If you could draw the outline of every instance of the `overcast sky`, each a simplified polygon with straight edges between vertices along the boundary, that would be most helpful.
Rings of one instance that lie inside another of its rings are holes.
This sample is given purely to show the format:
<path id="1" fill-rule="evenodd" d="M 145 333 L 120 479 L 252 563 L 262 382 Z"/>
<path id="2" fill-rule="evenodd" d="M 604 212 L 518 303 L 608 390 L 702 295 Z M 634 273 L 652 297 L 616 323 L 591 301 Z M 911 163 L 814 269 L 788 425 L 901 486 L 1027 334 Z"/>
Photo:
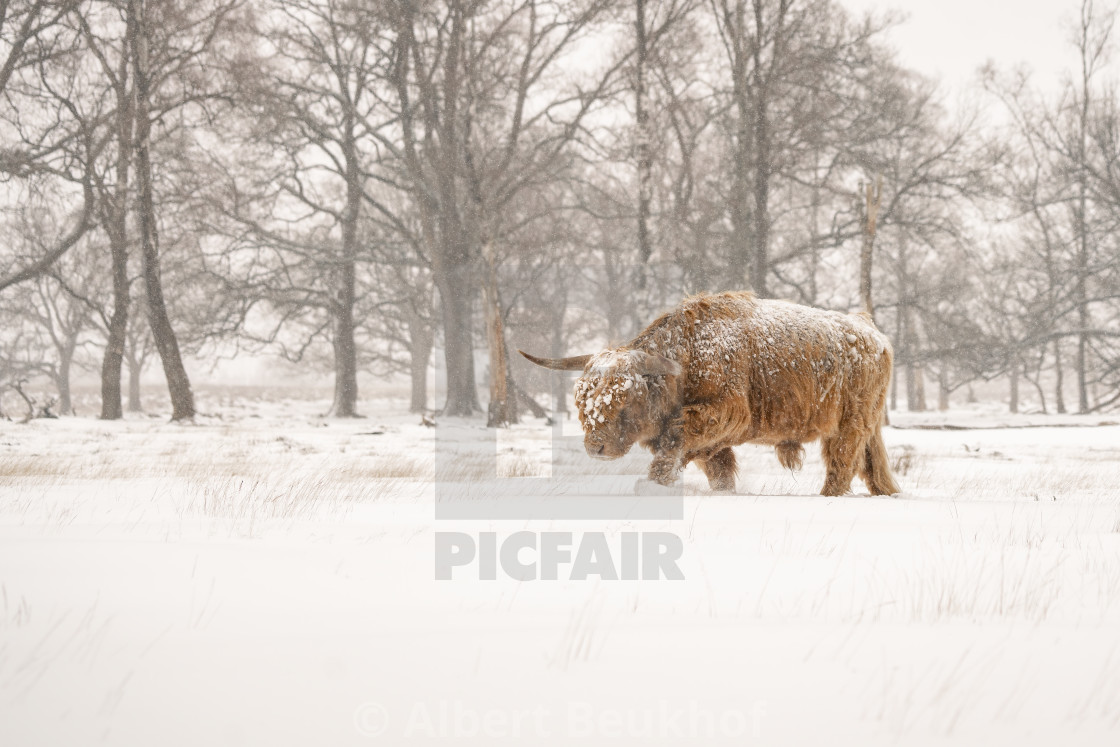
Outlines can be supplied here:
<path id="1" fill-rule="evenodd" d="M 838 0 L 856 11 L 895 9 L 907 14 L 907 20 L 892 32 L 891 38 L 903 61 L 913 68 L 941 79 L 947 87 L 958 91 L 971 78 L 976 68 L 990 59 L 1005 69 L 1024 62 L 1035 70 L 1041 84 L 1052 85 L 1058 81 L 1060 71 L 1075 62 L 1069 47 L 1072 22 L 1077 16 L 1082 0 Z M 1115 0 L 1098 0 L 1099 8 L 1111 8 Z"/>

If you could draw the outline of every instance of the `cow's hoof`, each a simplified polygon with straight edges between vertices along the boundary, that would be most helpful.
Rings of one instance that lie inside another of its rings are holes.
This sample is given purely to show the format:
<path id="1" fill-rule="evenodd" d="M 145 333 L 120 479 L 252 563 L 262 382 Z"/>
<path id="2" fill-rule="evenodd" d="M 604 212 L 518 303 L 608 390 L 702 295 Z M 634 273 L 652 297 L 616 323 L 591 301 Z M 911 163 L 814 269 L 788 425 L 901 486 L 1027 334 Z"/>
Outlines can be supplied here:
<path id="1" fill-rule="evenodd" d="M 683 495 L 683 487 L 679 484 L 663 485 L 652 480 L 646 479 L 638 479 L 635 484 L 634 493 L 640 496 L 658 496 Z"/>

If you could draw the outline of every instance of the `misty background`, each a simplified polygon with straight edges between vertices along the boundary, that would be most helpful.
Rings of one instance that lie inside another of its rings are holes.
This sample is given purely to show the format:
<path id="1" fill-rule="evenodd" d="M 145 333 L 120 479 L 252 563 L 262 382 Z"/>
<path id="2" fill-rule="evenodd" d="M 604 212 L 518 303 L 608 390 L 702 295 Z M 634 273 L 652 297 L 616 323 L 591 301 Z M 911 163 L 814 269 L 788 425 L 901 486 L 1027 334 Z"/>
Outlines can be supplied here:
<path id="1" fill-rule="evenodd" d="M 113 419 L 141 408 L 143 391 L 157 385 L 169 395 L 173 420 L 194 417 L 194 384 L 251 355 L 265 386 L 297 377 L 333 383 L 333 416 L 362 415 L 361 388 L 390 377 L 413 410 L 512 423 L 547 400 L 548 378 L 515 355 L 516 347 L 547 355 L 581 354 L 627 339 L 686 294 L 733 289 L 844 311 L 869 306 L 896 349 L 891 409 L 945 408 L 983 388 L 1015 411 L 1098 412 L 1120 404 L 1120 110 L 1117 105 L 1115 5 L 1084 0 L 1049 19 L 1043 74 L 1010 63 L 945 67 L 941 82 L 913 66 L 922 55 L 969 61 L 942 26 L 927 28 L 885 3 L 823 0 L 59 0 L 0 0 L 0 413 L 13 418 L 72 412 L 74 380 L 94 382 L 99 417 Z M 979 10 L 953 18 L 964 40 L 988 36 L 1001 57 L 1016 50 Z"/>

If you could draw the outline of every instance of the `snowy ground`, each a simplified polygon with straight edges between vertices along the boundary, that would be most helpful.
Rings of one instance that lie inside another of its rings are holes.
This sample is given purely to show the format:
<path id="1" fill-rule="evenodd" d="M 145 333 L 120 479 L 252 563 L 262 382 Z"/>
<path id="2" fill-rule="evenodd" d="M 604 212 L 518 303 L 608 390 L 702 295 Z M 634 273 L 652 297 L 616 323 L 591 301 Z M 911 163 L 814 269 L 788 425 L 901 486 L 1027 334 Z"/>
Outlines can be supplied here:
<path id="1" fill-rule="evenodd" d="M 435 521 L 435 470 L 480 498 L 533 477 L 560 494 L 587 487 L 563 476 L 582 474 L 603 494 L 628 495 L 648 458 L 638 451 L 615 463 L 591 463 L 575 439 L 553 439 L 553 431 L 535 419 L 497 435 L 467 423 L 440 423 L 441 440 L 393 401 L 366 400 L 363 421 L 321 419 L 326 402 L 204 391 L 198 425 L 176 426 L 154 417 L 107 423 L 87 418 L 0 424 L 0 745 L 402 744 L 408 742 L 646 744 L 1117 744 L 1120 739 L 1120 427 L 1101 417 L 1005 416 L 994 407 L 916 416 L 898 413 L 885 436 L 904 496 L 887 498 L 816 496 L 824 477 L 816 455 L 794 476 L 765 449 L 741 446 L 739 496 L 711 495 L 697 470 L 687 471 L 683 520 Z M 520 530 L 587 533 L 670 532 L 683 538 L 682 581 L 556 581 L 478 580 L 469 568 L 449 582 L 433 580 L 435 532 L 495 532 L 500 539 Z M 496 450 L 498 476 L 477 447 Z"/>

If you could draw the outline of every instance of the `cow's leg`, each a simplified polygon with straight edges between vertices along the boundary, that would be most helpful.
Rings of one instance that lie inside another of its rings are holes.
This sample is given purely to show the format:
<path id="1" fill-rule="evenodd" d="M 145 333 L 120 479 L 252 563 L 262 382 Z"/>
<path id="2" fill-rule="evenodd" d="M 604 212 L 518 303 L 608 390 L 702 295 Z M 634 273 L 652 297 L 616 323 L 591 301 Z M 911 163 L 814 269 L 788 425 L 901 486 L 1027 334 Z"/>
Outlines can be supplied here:
<path id="1" fill-rule="evenodd" d="M 860 458 L 864 456 L 867 434 L 863 429 L 842 424 L 838 431 L 822 438 L 822 455 L 827 471 L 826 481 L 820 494 L 827 496 L 839 496 L 850 492 L 852 480 L 855 476 Z"/>
<path id="2" fill-rule="evenodd" d="M 680 452 L 655 452 L 654 458 L 649 467 L 648 474 L 648 479 L 661 485 L 667 486 L 676 482 L 683 468 Z"/>
<path id="3" fill-rule="evenodd" d="M 666 423 L 664 429 L 649 445 L 654 457 L 649 467 L 648 478 L 661 485 L 670 485 L 676 481 L 684 467 L 683 430 L 683 423 L 679 417 Z"/>
<path id="4" fill-rule="evenodd" d="M 710 488 L 714 491 L 734 491 L 737 471 L 736 460 L 734 453 L 730 447 L 726 447 L 702 459 L 696 459 L 708 479 Z"/>
<path id="5" fill-rule="evenodd" d="M 872 434 L 865 447 L 864 458 L 857 461 L 860 476 L 866 484 L 871 495 L 892 495 L 900 492 L 900 488 L 895 481 L 890 470 L 889 460 L 882 437 L 881 428 L 877 427 Z"/>

